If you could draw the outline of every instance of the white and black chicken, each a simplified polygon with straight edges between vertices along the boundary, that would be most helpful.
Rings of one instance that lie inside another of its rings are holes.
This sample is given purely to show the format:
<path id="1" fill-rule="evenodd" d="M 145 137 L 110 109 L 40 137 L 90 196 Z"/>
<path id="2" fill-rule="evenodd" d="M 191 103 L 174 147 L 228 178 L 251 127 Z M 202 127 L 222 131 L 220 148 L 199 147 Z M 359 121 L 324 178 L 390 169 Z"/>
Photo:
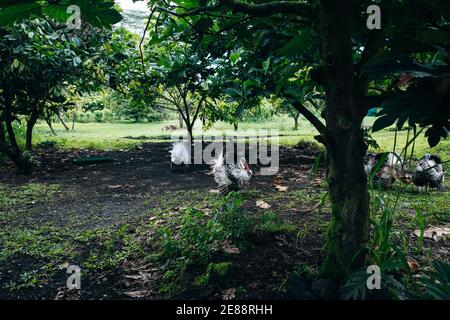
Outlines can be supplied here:
<path id="1" fill-rule="evenodd" d="M 373 177 L 373 183 L 388 188 L 394 183 L 399 176 L 402 168 L 403 161 L 400 155 L 396 153 L 390 152 L 391 153 L 368 154 L 367 159 L 368 157 L 367 163 L 365 166 L 365 171 L 368 177 L 372 171 L 384 157 L 384 161 Z"/>
<path id="2" fill-rule="evenodd" d="M 184 170 L 190 163 L 190 148 L 188 143 L 180 141 L 178 141 L 173 143 L 172 148 L 170 152 L 171 156 L 171 169 L 175 171 L 182 170 Z"/>
<path id="3" fill-rule="evenodd" d="M 427 154 L 419 160 L 414 172 L 413 177 L 413 183 L 420 189 L 424 187 L 429 188 L 436 189 L 441 192 L 444 192 L 445 190 L 444 178 L 445 174 L 441 163 L 441 159 L 435 155 Z"/>
<path id="4" fill-rule="evenodd" d="M 214 176 L 214 179 L 218 185 L 219 190 L 220 194 L 225 195 L 232 191 L 238 191 L 247 186 L 253 174 L 245 158 L 241 157 L 237 163 L 226 163 L 225 158 L 222 151 L 214 161 L 212 168 L 212 172 Z"/>

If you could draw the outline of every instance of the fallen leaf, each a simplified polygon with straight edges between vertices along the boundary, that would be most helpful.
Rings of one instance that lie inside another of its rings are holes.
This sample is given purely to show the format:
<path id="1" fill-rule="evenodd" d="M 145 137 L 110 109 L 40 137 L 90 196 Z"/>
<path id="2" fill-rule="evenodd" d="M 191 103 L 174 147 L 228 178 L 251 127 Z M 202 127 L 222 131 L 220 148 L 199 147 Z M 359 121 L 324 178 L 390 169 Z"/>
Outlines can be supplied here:
<path id="1" fill-rule="evenodd" d="M 283 184 L 284 180 L 285 179 L 281 176 L 277 175 L 278 176 L 275 176 L 273 180 L 273 184 Z"/>
<path id="2" fill-rule="evenodd" d="M 271 205 L 262 200 L 257 200 L 256 202 L 256 206 L 262 209 L 267 209 L 271 208 Z"/>
<path id="3" fill-rule="evenodd" d="M 133 298 L 142 298 L 150 296 L 152 292 L 149 290 L 143 290 L 139 291 L 125 292 L 125 296 L 126 295 Z"/>
<path id="4" fill-rule="evenodd" d="M 228 244 L 230 245 L 226 245 L 222 247 L 222 248 L 225 253 L 232 254 L 240 254 L 240 252 L 239 248 L 232 244 Z"/>
<path id="5" fill-rule="evenodd" d="M 436 242 L 439 241 L 444 238 L 445 240 L 450 234 L 450 228 L 446 227 L 430 227 L 424 231 L 424 238 L 432 239 L 436 241 Z M 420 230 L 415 230 L 414 233 L 417 237 L 420 237 Z"/>
<path id="6" fill-rule="evenodd" d="M 286 192 L 288 188 L 288 187 L 280 185 L 275 185 L 275 189 L 280 192 Z"/>
<path id="7" fill-rule="evenodd" d="M 143 276 L 141 275 L 125 275 L 125 278 L 135 280 L 139 280 L 143 279 Z"/>
<path id="8" fill-rule="evenodd" d="M 64 263 L 59 265 L 58 268 L 60 270 L 64 270 L 69 268 L 69 263 L 67 262 Z"/>
<path id="9" fill-rule="evenodd" d="M 236 294 L 236 290 L 235 288 L 232 288 L 228 289 L 224 291 L 223 292 L 223 300 L 231 300 L 235 298 L 236 297 L 235 292 Z"/>
<path id="10" fill-rule="evenodd" d="M 54 299 L 55 300 L 64 300 L 66 292 L 65 289 L 60 289 L 57 293 Z"/>
<path id="11" fill-rule="evenodd" d="M 217 251 L 222 251 L 226 253 L 233 254 L 240 254 L 240 252 L 239 248 L 234 245 L 230 240 L 225 240 L 223 241 L 215 241 L 213 245 L 214 249 Z"/>
<path id="12" fill-rule="evenodd" d="M 210 189 L 209 192 L 212 193 L 219 194 L 220 193 L 218 189 Z"/>
<path id="13" fill-rule="evenodd" d="M 123 185 L 112 185 L 108 186 L 108 188 L 113 189 L 118 189 L 129 188 L 133 188 L 136 186 L 132 185 L 125 184 Z"/>
<path id="14" fill-rule="evenodd" d="M 409 260 L 407 261 L 408 265 L 408 266 L 411 271 L 411 272 L 416 273 L 420 267 L 415 261 Z"/>
<path id="15" fill-rule="evenodd" d="M 316 178 L 311 181 L 311 185 L 314 185 L 312 186 L 317 187 L 321 185 L 322 183 L 322 179 L 318 178 Z"/>

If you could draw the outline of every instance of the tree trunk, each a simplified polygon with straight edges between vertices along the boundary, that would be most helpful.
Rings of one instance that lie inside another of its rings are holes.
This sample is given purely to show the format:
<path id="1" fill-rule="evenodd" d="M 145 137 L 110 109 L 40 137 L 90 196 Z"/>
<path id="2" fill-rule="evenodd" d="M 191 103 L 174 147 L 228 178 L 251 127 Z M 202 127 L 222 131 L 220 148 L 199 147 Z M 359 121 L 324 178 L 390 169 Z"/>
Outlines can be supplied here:
<path id="1" fill-rule="evenodd" d="M 4 129 L 3 121 L 0 121 L 0 144 L 5 145 L 6 145 L 6 137 Z"/>
<path id="2" fill-rule="evenodd" d="M 178 116 L 179 124 L 179 128 L 182 129 L 184 125 L 183 121 L 184 121 L 182 116 L 180 112 L 179 112 Z"/>
<path id="3" fill-rule="evenodd" d="M 357 104 L 358 99 L 355 94 L 351 36 L 353 9 L 353 0 L 321 0 L 323 14 L 321 18 L 323 51 L 325 70 L 324 80 L 327 97 L 327 106 L 325 116 L 327 129 L 325 139 L 328 167 L 327 180 L 332 207 L 332 219 L 326 246 L 327 254 L 323 268 L 323 275 L 338 282 L 342 282 L 348 273 L 362 266 L 365 261 L 365 254 L 359 251 L 367 243 L 369 232 L 369 197 L 367 189 L 367 181 L 363 166 L 363 160 L 366 150 L 361 127 L 363 116 Z"/>
<path id="4" fill-rule="evenodd" d="M 186 128 L 188 133 L 188 138 L 191 144 L 193 143 L 193 125 L 189 124 L 186 124 Z"/>
<path id="5" fill-rule="evenodd" d="M 45 120 L 53 135 L 56 136 L 57 136 L 56 132 L 55 132 L 53 127 L 52 124 L 51 119 L 50 117 L 46 117 Z"/>
<path id="6" fill-rule="evenodd" d="M 237 131 L 238 129 L 238 123 L 237 122 L 233 124 L 234 128 L 234 131 Z"/>
<path id="7" fill-rule="evenodd" d="M 76 115 L 74 113 L 72 120 L 72 130 L 74 130 L 75 126 Z"/>
<path id="8" fill-rule="evenodd" d="M 31 174 L 31 164 L 27 161 L 23 157 L 22 153 L 17 143 L 15 136 L 14 130 L 12 126 L 12 120 L 8 105 L 6 106 L 4 115 L 5 117 L 5 125 L 9 140 L 9 146 L 6 142 L 6 136 L 2 143 L 0 143 L 0 152 L 6 154 L 10 159 L 19 169 L 22 173 L 27 174 Z M 6 104 L 9 102 L 6 98 Z M 3 133 L 4 136 L 4 130 Z"/>
<path id="9" fill-rule="evenodd" d="M 58 111 L 57 116 L 61 123 L 63 125 L 67 132 L 68 130 L 69 132 L 69 128 L 66 124 L 63 118 L 59 112 Z"/>
<path id="10" fill-rule="evenodd" d="M 298 120 L 300 115 L 301 114 L 297 112 L 295 116 L 294 117 L 294 130 L 298 130 Z"/>
<path id="11" fill-rule="evenodd" d="M 39 111 L 38 112 L 38 107 L 35 107 L 32 111 L 30 117 L 27 122 L 26 135 L 26 149 L 29 151 L 33 150 L 32 149 L 32 142 L 33 130 L 36 123 L 38 119 Z"/>

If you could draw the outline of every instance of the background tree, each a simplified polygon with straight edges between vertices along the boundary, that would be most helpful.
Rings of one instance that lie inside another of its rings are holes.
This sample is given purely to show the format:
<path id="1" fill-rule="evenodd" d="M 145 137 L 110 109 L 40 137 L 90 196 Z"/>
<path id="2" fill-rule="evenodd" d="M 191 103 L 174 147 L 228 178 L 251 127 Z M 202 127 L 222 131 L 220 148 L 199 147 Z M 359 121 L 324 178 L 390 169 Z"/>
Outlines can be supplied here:
<path id="1" fill-rule="evenodd" d="M 149 67 L 149 71 L 145 73 L 150 79 L 150 83 L 157 83 L 158 87 L 157 105 L 165 109 L 177 112 L 181 117 L 188 133 L 189 138 L 193 139 L 193 129 L 197 120 L 202 113 L 206 106 L 213 105 L 208 97 L 213 96 L 213 79 L 216 69 L 214 60 L 209 57 L 200 50 L 195 50 L 191 45 L 181 42 L 174 43 L 169 39 L 163 39 L 157 38 L 149 41 L 159 44 L 151 48 L 146 62 Z M 158 38 L 158 33 L 154 35 Z"/>
<path id="2" fill-rule="evenodd" d="M 0 101 L 0 112 L 1 150 L 10 157 L 13 162 L 17 164 L 22 172 L 29 173 L 31 169 L 30 164 L 23 155 L 13 129 L 13 121 L 26 121 L 25 147 L 29 152 L 32 148 L 32 139 L 33 129 L 39 117 L 48 118 L 53 110 L 47 106 L 63 96 L 65 88 L 70 82 L 81 83 L 86 86 L 92 82 L 92 73 L 97 69 L 93 68 L 97 58 L 95 52 L 100 44 L 98 38 L 94 39 L 94 33 L 90 25 L 85 24 L 81 30 L 76 30 L 69 33 L 56 22 L 48 20 L 36 19 L 24 21 L 11 26 L 1 29 L 0 50 L 0 58 L 2 62 L 0 84 L 2 97 Z M 9 6 L 0 10 L 0 24 L 5 22 L 5 12 L 15 14 L 25 7 Z M 28 14 L 39 16 L 31 11 Z M 20 14 L 16 19 L 23 18 Z"/>

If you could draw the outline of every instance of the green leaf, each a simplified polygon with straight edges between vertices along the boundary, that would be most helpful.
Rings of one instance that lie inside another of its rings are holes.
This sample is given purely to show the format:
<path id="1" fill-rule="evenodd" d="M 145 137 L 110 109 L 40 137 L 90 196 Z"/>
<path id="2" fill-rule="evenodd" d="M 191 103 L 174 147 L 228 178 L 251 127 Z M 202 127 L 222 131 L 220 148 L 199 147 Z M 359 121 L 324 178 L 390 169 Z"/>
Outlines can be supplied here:
<path id="1" fill-rule="evenodd" d="M 0 25 L 3 26 L 10 25 L 15 22 L 32 17 L 42 17 L 44 14 L 58 21 L 64 22 L 72 15 L 67 13 L 67 8 L 71 5 L 77 5 L 80 9 L 82 17 L 93 26 L 101 28 L 110 28 L 115 24 L 122 20 L 122 16 L 115 8 L 115 2 L 107 0 L 103 1 L 77 0 L 62 0 L 57 3 L 53 3 L 43 6 L 42 2 L 30 1 L 19 1 L 12 5 L 4 6 L 0 11 Z"/>
<path id="2" fill-rule="evenodd" d="M 368 75 L 370 80 L 379 80 L 387 78 L 393 75 L 400 74 L 408 74 L 414 77 L 432 77 L 438 74 L 438 70 L 431 66 L 419 65 L 409 61 L 400 61 L 392 58 L 388 58 L 377 61 L 368 64 L 363 67 L 363 71 Z"/>
<path id="3" fill-rule="evenodd" d="M 13 64 L 12 64 L 14 68 L 18 68 L 20 65 L 20 61 L 18 59 L 14 59 L 13 62 Z"/>
<path id="4" fill-rule="evenodd" d="M 47 6 L 42 9 L 43 13 L 49 17 L 50 18 L 54 19 L 59 22 L 65 22 L 70 18 L 71 14 L 67 12 L 67 7 L 63 6 Z"/>
<path id="5" fill-rule="evenodd" d="M 267 60 L 263 61 L 262 65 L 263 67 L 263 69 L 264 71 L 266 75 L 270 66 L 270 61 L 271 57 L 270 56 Z"/>
<path id="6" fill-rule="evenodd" d="M 311 33 L 309 29 L 305 29 L 297 36 L 292 39 L 283 47 L 279 50 L 279 53 L 286 56 L 290 57 L 294 57 L 303 54 L 309 47 L 311 35 Z"/>
<path id="7" fill-rule="evenodd" d="M 0 3 L 0 8 L 3 8 L 11 6 L 19 5 L 24 4 L 29 4 L 34 3 L 37 1 L 35 0 L 2 0 Z"/>
<path id="8" fill-rule="evenodd" d="M 237 50 L 239 51 L 236 51 L 230 54 L 229 58 L 232 63 L 236 63 L 236 61 L 240 58 L 241 54 L 241 51 Z"/>
<path id="9" fill-rule="evenodd" d="M 34 3 L 28 3 L 11 6 L 9 6 L 0 10 L 0 26 L 4 26 L 13 24 L 14 22 L 29 18 L 30 17 L 42 17 L 41 5 L 33 2 Z"/>
<path id="10" fill-rule="evenodd" d="M 376 132 L 381 130 L 390 126 L 395 123 L 396 118 L 389 115 L 385 115 L 385 116 L 378 118 L 374 123 L 372 128 L 372 132 Z"/>

